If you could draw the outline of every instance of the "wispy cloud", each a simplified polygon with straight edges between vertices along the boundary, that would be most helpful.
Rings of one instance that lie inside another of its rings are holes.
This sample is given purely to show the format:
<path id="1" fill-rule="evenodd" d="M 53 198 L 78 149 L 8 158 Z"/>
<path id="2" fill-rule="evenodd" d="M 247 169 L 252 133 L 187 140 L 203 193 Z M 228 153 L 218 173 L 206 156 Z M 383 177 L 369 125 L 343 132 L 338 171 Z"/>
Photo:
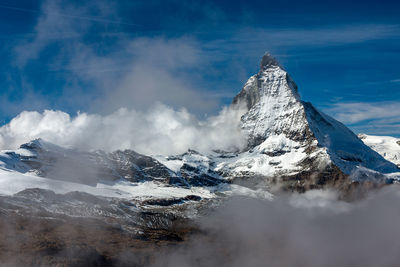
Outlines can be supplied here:
<path id="1" fill-rule="evenodd" d="M 133 37 L 118 31 L 118 35 L 107 37 L 108 46 L 88 41 L 88 37 L 93 37 L 93 20 L 77 20 L 73 18 L 87 18 L 94 6 L 99 14 L 106 13 L 106 18 L 114 16 L 115 10 L 105 2 L 89 2 L 85 5 L 77 7 L 61 1 L 44 1 L 35 29 L 35 34 L 31 39 L 22 41 L 15 49 L 16 65 L 23 70 L 30 61 L 40 60 L 42 53 L 48 53 L 44 60 L 47 64 L 46 72 L 55 72 L 64 82 L 61 97 L 72 105 L 90 100 L 87 104 L 93 112 L 108 113 L 116 110 L 121 107 L 143 109 L 156 102 L 161 102 L 177 108 L 186 107 L 195 112 L 204 112 L 211 113 L 217 110 L 219 105 L 219 97 L 210 97 L 205 89 L 200 86 L 204 80 L 202 76 L 207 70 L 206 66 L 211 58 L 205 56 L 200 44 L 194 38 L 178 37 L 173 38 L 159 37 Z M 75 38 L 65 38 L 64 33 Z M 71 15 L 63 16 L 66 12 Z"/>
<path id="2" fill-rule="evenodd" d="M 340 121 L 350 126 L 358 132 L 363 132 L 373 134 L 385 134 L 400 135 L 400 101 L 391 101 L 389 102 L 375 102 L 369 103 L 363 102 L 341 103 L 335 103 L 330 107 L 323 110 L 327 113 L 330 114 Z"/>
<path id="3" fill-rule="evenodd" d="M 373 122 L 369 122 L 371 123 L 364 124 L 357 126 L 351 126 L 351 129 L 357 133 L 364 133 L 374 135 L 385 135 L 389 136 L 400 137 L 400 123 L 392 124 L 381 124 Z"/>
<path id="4" fill-rule="evenodd" d="M 341 103 L 336 103 L 332 105 L 333 106 L 324 110 L 331 114 L 335 114 L 336 118 L 345 123 L 352 124 L 368 120 L 385 119 L 393 119 L 397 120 L 396 117 L 400 122 L 400 102 L 394 101 L 392 102 L 379 102 L 367 103 L 363 102 Z"/>
<path id="5" fill-rule="evenodd" d="M 306 46 L 311 47 L 332 46 L 353 44 L 376 40 L 391 38 L 400 36 L 400 26 L 388 24 L 362 24 L 351 26 L 319 27 L 303 29 L 299 28 L 272 29 L 264 28 L 243 28 L 236 31 L 231 38 L 223 39 L 215 41 L 209 44 L 214 48 L 223 47 L 227 47 L 222 44 L 229 43 L 229 49 L 237 49 L 241 46 L 245 46 L 248 48 L 257 49 L 258 46 L 264 48 L 293 47 Z"/>
<path id="6" fill-rule="evenodd" d="M 50 15 L 54 16 L 70 18 L 72 19 L 87 20 L 95 22 L 113 24 L 117 24 L 133 26 L 139 26 L 141 25 L 118 20 L 114 20 L 106 19 L 102 17 L 90 16 L 82 16 L 59 12 L 53 12 L 45 10 L 41 10 L 24 8 L 6 5 L 0 5 L 0 9 L 6 9 L 30 13 L 35 13 L 45 15 Z"/>

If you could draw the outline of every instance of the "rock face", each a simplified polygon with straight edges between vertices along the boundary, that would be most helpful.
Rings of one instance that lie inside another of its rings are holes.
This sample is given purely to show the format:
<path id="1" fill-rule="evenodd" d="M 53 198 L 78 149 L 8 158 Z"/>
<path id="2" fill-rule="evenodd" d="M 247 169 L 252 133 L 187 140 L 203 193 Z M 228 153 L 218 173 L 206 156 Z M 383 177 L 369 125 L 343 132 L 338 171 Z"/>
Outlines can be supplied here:
<path id="1" fill-rule="evenodd" d="M 38 139 L 22 145 L 16 151 L 6 151 L 0 154 L 0 167 L 15 171 L 22 173 L 33 173 L 38 176 L 58 180 L 77 183 L 94 186 L 99 183 L 111 183 L 124 180 L 134 183 L 140 183 L 152 181 L 165 185 L 172 185 L 181 187 L 202 186 L 213 186 L 226 182 L 214 171 L 210 168 L 212 163 L 210 159 L 193 150 L 190 150 L 182 155 L 172 156 L 168 157 L 168 160 L 174 160 L 178 161 L 180 165 L 177 170 L 172 170 L 152 157 L 140 154 L 132 150 L 116 151 L 109 153 L 102 151 L 87 152 L 74 150 L 60 147 L 40 139 Z"/>
<path id="2" fill-rule="evenodd" d="M 297 141 L 302 141 L 308 138 L 311 134 L 307 127 L 307 120 L 305 114 L 305 110 L 302 104 L 297 90 L 297 86 L 286 72 L 280 66 L 275 59 L 267 53 L 262 59 L 261 68 L 259 73 L 249 78 L 241 92 L 233 99 L 233 105 L 238 105 L 245 103 L 248 109 L 247 113 L 242 116 L 242 128 L 249 134 L 249 148 L 253 147 L 262 143 L 270 136 L 283 134 L 292 140 Z"/>
<path id="3" fill-rule="evenodd" d="M 18 150 L 5 152 L 4 155 L 0 155 L 0 160 L 6 168 L 25 173 L 26 172 L 34 173 L 39 176 L 70 182 L 75 182 L 90 185 L 95 185 L 99 182 L 111 182 L 123 179 L 132 182 L 157 181 L 162 183 L 171 184 L 178 182 L 185 183 L 172 171 L 152 157 L 143 155 L 131 150 L 120 151 L 120 150 L 110 153 L 106 153 L 102 151 L 86 152 L 63 148 L 49 143 L 40 139 L 38 139 L 22 145 Z"/>

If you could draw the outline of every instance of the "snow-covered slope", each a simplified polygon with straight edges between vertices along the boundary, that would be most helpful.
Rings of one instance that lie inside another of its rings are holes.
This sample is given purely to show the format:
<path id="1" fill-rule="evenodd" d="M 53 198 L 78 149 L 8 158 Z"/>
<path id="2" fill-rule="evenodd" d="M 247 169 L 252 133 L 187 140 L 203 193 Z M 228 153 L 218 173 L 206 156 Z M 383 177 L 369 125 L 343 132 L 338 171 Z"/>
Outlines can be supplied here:
<path id="1" fill-rule="evenodd" d="M 0 195 L 12 195 L 29 188 L 39 188 L 54 191 L 52 192 L 63 194 L 76 191 L 83 192 L 98 196 L 118 198 L 129 199 L 171 198 L 172 197 L 184 197 L 190 195 L 196 195 L 205 198 L 211 198 L 215 197 L 214 193 L 205 188 L 197 187 L 188 188 L 178 187 L 173 187 L 154 182 L 150 182 L 134 183 L 127 181 L 120 180 L 113 183 L 97 183 L 96 185 L 92 186 L 76 182 L 71 182 L 56 180 L 49 178 L 39 177 L 33 173 L 27 173 L 23 174 L 18 172 L 0 169 Z"/>
<path id="2" fill-rule="evenodd" d="M 384 158 L 362 142 L 351 130 L 341 123 L 313 107 L 311 103 L 303 103 L 305 107 L 308 120 L 308 124 L 313 134 L 316 138 L 319 146 L 326 148 L 329 155 L 334 164 L 340 168 L 344 172 L 348 174 L 352 172 L 359 166 L 383 173 L 399 172 L 398 167 L 384 159 Z"/>
<path id="3" fill-rule="evenodd" d="M 358 134 L 359 138 L 368 146 L 370 147 L 381 155 L 387 160 L 392 162 L 400 167 L 400 139 L 398 138 L 387 136 L 377 136 L 362 134 Z"/>
<path id="4" fill-rule="evenodd" d="M 304 108 L 302 104 L 295 84 L 289 76 L 272 57 L 266 54 L 263 58 L 263 63 L 268 58 L 270 59 L 269 64 L 261 66 L 260 72 L 249 79 L 240 93 L 233 99 L 233 105 L 246 105 L 248 110 L 241 118 L 242 124 L 242 128 L 249 136 L 249 146 L 258 145 L 264 141 L 270 136 L 283 134 L 292 140 L 299 141 L 303 141 L 306 135 L 309 135 L 306 118 L 304 115 Z"/>
<path id="5" fill-rule="evenodd" d="M 180 160 L 188 158 L 197 165 L 182 163 L 181 167 L 177 169 L 164 165 L 152 157 L 142 155 L 130 150 L 107 153 L 101 151 L 91 152 L 84 152 L 63 148 L 40 139 L 22 145 L 18 150 L 8 150 L 0 152 L 0 195 L 12 195 L 29 188 L 39 188 L 61 194 L 76 191 L 83 192 L 98 196 L 106 197 L 141 200 L 154 199 L 182 198 L 193 195 L 205 199 L 211 199 L 223 195 L 243 195 L 270 199 L 272 195 L 266 191 L 262 192 L 241 186 L 228 184 L 217 174 L 211 171 L 207 172 L 209 168 L 203 160 L 207 158 L 193 151 L 183 154 Z"/>

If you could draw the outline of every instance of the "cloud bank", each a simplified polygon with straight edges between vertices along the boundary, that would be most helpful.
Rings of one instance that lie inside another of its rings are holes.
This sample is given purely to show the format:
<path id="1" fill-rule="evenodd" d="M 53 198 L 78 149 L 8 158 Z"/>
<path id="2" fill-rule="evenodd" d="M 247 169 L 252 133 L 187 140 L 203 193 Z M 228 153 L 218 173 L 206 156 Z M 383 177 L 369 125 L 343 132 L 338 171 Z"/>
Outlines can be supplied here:
<path id="1" fill-rule="evenodd" d="M 238 198 L 230 200 L 208 217 L 204 218 L 200 224 L 206 235 L 193 237 L 188 246 L 166 252 L 159 257 L 154 266 L 288 266 L 333 266 L 397 266 L 400 259 L 398 252 L 400 248 L 400 234 L 398 227 L 400 220 L 398 205 L 400 198 L 398 185 L 373 194 L 366 199 L 353 203 L 349 203 L 338 200 L 334 191 L 310 191 L 304 194 L 295 194 L 291 196 L 281 196 L 272 201 L 264 201 L 257 199 L 246 199 Z"/>
<path id="2" fill-rule="evenodd" d="M 82 150 L 98 150 L 113 151 L 119 149 L 132 149 L 140 153 L 151 155 L 159 154 L 164 155 L 183 153 L 190 148 L 203 152 L 209 152 L 216 149 L 233 150 L 243 147 L 246 139 L 239 126 L 240 118 L 243 113 L 242 109 L 225 108 L 217 115 L 201 121 L 184 109 L 177 111 L 163 104 L 158 104 L 144 112 L 133 110 L 123 109 L 106 116 L 96 114 L 78 113 L 74 118 L 62 111 L 47 110 L 42 113 L 25 111 L 0 128 L 0 149 L 14 149 L 25 143 L 37 138 L 41 138 L 52 143 L 62 146 Z"/>

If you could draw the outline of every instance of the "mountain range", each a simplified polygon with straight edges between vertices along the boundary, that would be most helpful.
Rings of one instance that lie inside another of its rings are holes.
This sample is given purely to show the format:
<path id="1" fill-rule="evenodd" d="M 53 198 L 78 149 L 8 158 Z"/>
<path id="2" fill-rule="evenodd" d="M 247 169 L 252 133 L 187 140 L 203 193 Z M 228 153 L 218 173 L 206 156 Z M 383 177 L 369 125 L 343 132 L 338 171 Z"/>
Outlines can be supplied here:
<path id="1" fill-rule="evenodd" d="M 92 218 L 112 224 L 117 223 L 121 229 L 138 236 L 172 238 L 170 229 L 177 221 L 195 217 L 209 207 L 217 204 L 227 196 L 237 195 L 258 198 L 271 199 L 281 191 L 304 192 L 311 189 L 330 188 L 346 191 L 355 184 L 372 183 L 379 186 L 394 183 L 400 178 L 400 142 L 397 138 L 372 136 L 362 134 L 358 136 L 340 122 L 318 110 L 311 103 L 302 101 L 296 83 L 274 57 L 267 53 L 262 58 L 259 72 L 249 78 L 230 106 L 229 111 L 241 113 L 238 129 L 246 136 L 246 146 L 234 146 L 227 151 L 215 150 L 205 154 L 191 149 L 181 155 L 144 155 L 131 150 L 120 150 L 112 152 L 96 151 L 84 151 L 62 147 L 42 139 L 37 139 L 21 145 L 19 149 L 0 151 L 0 213 L 38 217 L 44 220 L 51 217 Z"/>
<path id="2" fill-rule="evenodd" d="M 197 188 L 211 192 L 234 185 L 253 185 L 247 190 L 263 190 L 268 191 L 276 188 L 293 191 L 303 191 L 328 185 L 344 185 L 363 180 L 376 181 L 392 181 L 399 176 L 399 145 L 395 138 L 379 138 L 366 135 L 357 136 L 343 124 L 315 108 L 311 103 L 302 101 L 295 82 L 274 57 L 267 53 L 262 58 L 259 72 L 248 79 L 243 88 L 233 100 L 229 109 L 241 112 L 239 127 L 247 138 L 247 145 L 242 148 L 235 147 L 228 151 L 215 150 L 205 155 L 191 149 L 180 155 L 149 156 L 140 154 L 130 150 L 112 152 L 94 151 L 89 152 L 64 148 L 40 139 L 24 144 L 17 150 L 3 151 L 0 156 L 1 171 L 18 175 L 28 175 L 32 181 L 41 178 L 53 181 L 60 181 L 94 187 L 100 184 L 110 186 L 123 183 L 129 188 L 128 183 L 137 184 L 146 183 L 163 188 L 167 187 L 182 190 Z"/>

